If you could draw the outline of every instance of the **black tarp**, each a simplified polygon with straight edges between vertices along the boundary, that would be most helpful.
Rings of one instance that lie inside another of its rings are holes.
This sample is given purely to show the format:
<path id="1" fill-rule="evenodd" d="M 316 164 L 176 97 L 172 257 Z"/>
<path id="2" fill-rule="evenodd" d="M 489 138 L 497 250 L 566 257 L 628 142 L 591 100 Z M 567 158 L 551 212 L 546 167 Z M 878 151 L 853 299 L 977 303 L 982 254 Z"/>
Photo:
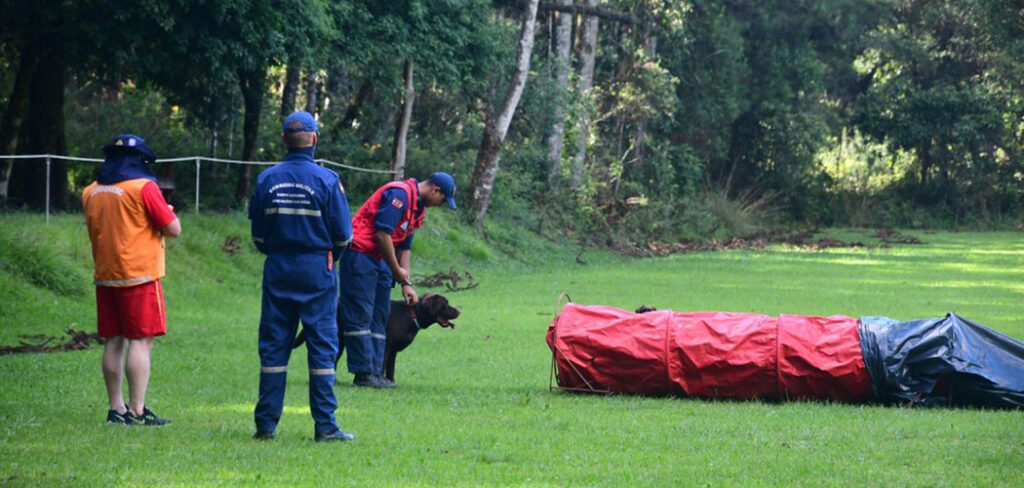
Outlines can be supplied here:
<path id="1" fill-rule="evenodd" d="M 982 325 L 950 313 L 945 317 L 901 322 L 882 317 L 862 317 L 859 331 L 863 359 L 872 378 L 872 387 L 876 400 L 884 403 L 935 406 L 966 406 L 1000 408 L 1024 408 L 1024 343 Z"/>

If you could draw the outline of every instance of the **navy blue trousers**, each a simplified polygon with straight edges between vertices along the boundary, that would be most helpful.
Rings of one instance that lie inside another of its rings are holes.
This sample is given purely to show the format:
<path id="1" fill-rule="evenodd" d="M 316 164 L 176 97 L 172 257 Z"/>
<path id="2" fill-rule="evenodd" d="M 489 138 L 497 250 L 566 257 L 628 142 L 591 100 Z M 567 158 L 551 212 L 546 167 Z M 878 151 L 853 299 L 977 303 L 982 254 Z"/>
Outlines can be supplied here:
<path id="1" fill-rule="evenodd" d="M 390 313 L 390 298 L 393 281 L 391 271 L 385 262 L 361 252 L 348 250 L 343 255 L 339 263 L 339 270 L 341 289 L 339 300 L 339 319 L 342 329 L 347 357 L 348 370 L 355 374 L 365 373 L 379 375 L 383 375 L 383 368 L 387 321 Z"/>
<path id="2" fill-rule="evenodd" d="M 339 350 L 336 319 L 337 307 L 337 280 L 326 252 L 321 253 L 274 253 L 267 256 L 264 264 L 262 306 L 259 334 L 259 352 L 261 367 L 258 402 L 255 408 L 254 417 L 258 432 L 274 432 L 282 414 L 289 358 L 300 319 L 307 334 L 307 358 L 309 374 L 309 402 L 316 432 L 332 432 L 338 428 L 334 413 L 338 405 L 333 388 L 335 380 L 334 362 Z"/>

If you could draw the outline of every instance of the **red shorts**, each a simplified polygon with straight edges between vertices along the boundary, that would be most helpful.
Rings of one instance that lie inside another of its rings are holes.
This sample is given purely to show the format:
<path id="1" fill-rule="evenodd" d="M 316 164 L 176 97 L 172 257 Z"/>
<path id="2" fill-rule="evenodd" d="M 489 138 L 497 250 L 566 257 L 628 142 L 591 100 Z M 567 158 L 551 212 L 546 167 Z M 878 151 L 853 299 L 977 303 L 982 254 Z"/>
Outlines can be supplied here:
<path id="1" fill-rule="evenodd" d="M 166 319 L 162 287 L 159 279 L 145 284 L 127 287 L 116 287 L 96 286 L 98 333 L 99 337 L 106 338 L 122 336 L 129 339 L 138 339 L 155 336 L 160 336 L 166 334 Z"/>

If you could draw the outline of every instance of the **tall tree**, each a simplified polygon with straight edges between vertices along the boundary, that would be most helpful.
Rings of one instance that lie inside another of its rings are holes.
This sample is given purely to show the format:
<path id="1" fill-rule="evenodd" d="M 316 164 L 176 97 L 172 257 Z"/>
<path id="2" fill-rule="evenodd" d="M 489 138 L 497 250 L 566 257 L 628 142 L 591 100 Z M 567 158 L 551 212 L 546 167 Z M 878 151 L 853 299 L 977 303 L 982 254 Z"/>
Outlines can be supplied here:
<path id="1" fill-rule="evenodd" d="M 5 155 L 16 154 L 18 150 L 18 141 L 23 121 L 28 113 L 30 92 L 40 58 L 36 51 L 39 49 L 35 38 L 24 39 L 16 52 L 18 57 L 15 79 L 12 88 L 0 127 L 0 153 Z M 0 206 L 6 205 L 9 193 L 9 186 L 14 160 L 6 159 L 0 162 Z"/>
<path id="2" fill-rule="evenodd" d="M 573 15 L 567 12 L 551 13 L 556 16 L 555 44 L 554 75 L 556 98 L 553 102 L 554 120 L 547 140 L 548 148 L 547 156 L 549 172 L 549 181 L 552 185 L 556 184 L 559 177 L 564 146 L 568 77 L 571 65 L 572 25 Z M 568 7 L 572 5 L 572 0 L 557 0 L 556 5 Z"/>
<path id="3" fill-rule="evenodd" d="M 910 188 L 921 204 L 950 208 L 959 213 L 968 208 L 987 214 L 994 197 L 992 192 L 1019 170 L 1010 159 L 999 157 L 1001 153 L 1014 152 L 1015 124 L 1005 125 L 1006 115 L 1018 110 L 1021 92 L 1013 93 L 997 73 L 1005 65 L 1006 48 L 1020 49 L 1021 39 L 1001 35 L 1002 18 L 1020 14 L 1019 3 L 986 1 L 934 2 L 915 0 L 894 4 L 892 12 L 893 25 L 882 26 L 874 35 L 875 47 L 868 52 L 866 67 L 875 73 L 872 85 L 860 102 L 860 126 L 867 132 L 913 154 L 916 159 L 914 185 Z"/>
<path id="4" fill-rule="evenodd" d="M 313 114 L 317 114 L 321 84 L 318 73 L 314 70 L 310 70 L 306 78 L 306 98 L 305 111 Z"/>
<path id="5" fill-rule="evenodd" d="M 569 185 L 572 190 L 577 190 L 582 186 L 584 175 L 584 167 L 587 156 L 587 147 L 589 143 L 590 131 L 591 94 L 593 86 L 599 24 L 599 17 L 592 15 L 584 15 L 582 22 L 582 27 L 580 31 L 578 76 L 578 95 L 583 105 L 577 119 L 577 130 L 573 163 L 571 168 Z M 596 9 L 598 5 L 598 0 L 585 0 L 586 9 Z"/>
<path id="6" fill-rule="evenodd" d="M 243 140 L 243 147 L 241 159 L 245 161 L 253 161 L 259 129 L 260 116 L 266 89 L 266 67 L 257 67 L 253 69 L 239 69 L 237 75 L 244 103 Z M 251 181 L 251 170 L 249 165 L 238 165 L 237 173 L 235 201 L 239 203 L 245 202 L 249 195 L 249 188 Z"/>
<path id="7" fill-rule="evenodd" d="M 122 55 L 113 61 L 142 80 L 152 82 L 164 90 L 172 101 L 181 105 L 191 114 L 212 127 L 218 127 L 225 116 L 232 114 L 230 102 L 240 94 L 244 107 L 242 159 L 253 160 L 258 144 L 260 117 L 267 86 L 267 72 L 270 66 L 283 64 L 285 60 L 301 64 L 320 42 L 328 43 L 335 33 L 332 17 L 327 15 L 326 0 L 302 2 L 255 2 L 248 0 L 224 0 L 216 2 L 189 2 L 173 3 L 138 0 L 132 9 L 126 9 L 122 1 L 106 0 L 98 3 L 107 16 L 137 23 L 145 21 L 151 29 L 122 29 L 106 33 L 101 39 L 107 43 L 115 41 L 124 46 Z M 236 172 L 236 204 L 243 205 L 248 195 L 250 167 L 240 164 Z"/>
<path id="8" fill-rule="evenodd" d="M 286 70 L 284 82 L 282 89 L 282 96 L 280 109 L 279 113 L 282 120 L 292 113 L 295 109 L 301 74 L 301 66 L 294 60 L 289 60 Z"/>
<path id="9" fill-rule="evenodd" d="M 398 118 L 398 125 L 395 132 L 391 167 L 393 174 L 393 179 L 397 181 L 403 179 L 406 161 L 406 150 L 409 127 L 412 117 L 412 113 L 415 96 L 414 79 L 413 81 L 414 69 L 414 65 L 411 60 L 407 60 L 404 64 L 403 74 L 405 91 L 405 96 L 401 106 L 401 117 Z"/>
<path id="10" fill-rule="evenodd" d="M 352 97 L 339 126 L 349 128 L 358 118 L 360 130 L 364 132 L 364 142 L 379 143 L 371 133 L 386 125 L 393 145 L 391 155 L 396 156 L 397 145 L 408 144 L 409 134 L 402 135 L 403 120 L 407 107 L 412 109 L 409 122 L 417 121 L 415 105 L 409 105 L 407 68 L 415 68 L 415 86 L 430 87 L 433 93 L 452 100 L 471 101 L 476 97 L 460 97 L 464 89 L 482 84 L 494 63 L 489 14 L 491 7 L 490 0 L 398 0 L 387 2 L 360 0 L 350 4 L 353 10 L 339 30 L 353 37 L 337 48 L 343 52 L 353 78 L 360 80 L 356 94 Z M 389 42 L 375 42 L 386 38 Z M 407 66 L 406 61 L 415 63 Z"/>
<path id="11" fill-rule="evenodd" d="M 64 128 L 64 88 L 69 62 L 77 60 L 82 51 L 73 42 L 86 29 L 103 27 L 82 25 L 77 18 L 88 5 L 61 1 L 39 2 L 23 2 L 3 1 L 0 5 L 0 24 L 5 42 L 10 42 L 19 59 L 18 68 L 0 129 L 0 143 L 4 152 L 63 154 L 65 149 Z M 20 198 L 37 208 L 46 205 L 46 189 L 50 188 L 50 203 L 57 208 L 66 208 L 69 203 L 68 195 L 67 166 L 64 161 L 52 160 L 50 171 L 50 181 L 46 180 L 46 166 L 40 161 L 29 161 L 14 168 L 9 160 L 0 165 L 0 200 L 7 200 L 12 184 L 25 193 Z"/>
<path id="12" fill-rule="evenodd" d="M 517 50 L 516 66 L 507 93 L 504 103 L 497 114 L 486 121 L 480 147 L 478 151 L 471 184 L 470 193 L 472 216 L 475 228 L 478 233 L 482 232 L 485 218 L 493 193 L 493 186 L 498 172 L 501 155 L 501 148 L 527 81 L 535 35 L 537 13 L 539 0 L 530 0 L 524 12 Z"/>

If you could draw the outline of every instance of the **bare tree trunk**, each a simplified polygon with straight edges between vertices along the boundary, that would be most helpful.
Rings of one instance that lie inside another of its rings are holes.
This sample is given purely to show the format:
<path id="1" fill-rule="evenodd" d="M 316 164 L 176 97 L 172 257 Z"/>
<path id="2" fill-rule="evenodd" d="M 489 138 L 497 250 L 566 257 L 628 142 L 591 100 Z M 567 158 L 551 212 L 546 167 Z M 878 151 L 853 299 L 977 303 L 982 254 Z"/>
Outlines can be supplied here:
<path id="1" fill-rule="evenodd" d="M 919 157 L 921 164 L 919 182 L 922 192 L 928 183 L 928 175 L 932 165 L 931 140 L 925 141 L 918 151 Z"/>
<path id="2" fill-rule="evenodd" d="M 616 11 L 589 5 L 574 5 L 572 1 L 568 5 L 564 5 L 559 1 L 550 2 L 546 1 L 541 3 L 538 8 L 542 11 L 553 11 L 597 17 L 623 24 L 632 25 L 638 23 L 637 17 L 630 13 Z M 521 3 L 525 0 L 519 0 L 515 3 Z"/>
<path id="3" fill-rule="evenodd" d="M 548 153 L 549 181 L 552 187 L 557 184 L 561 168 L 565 131 L 565 124 L 568 78 L 570 66 L 571 36 L 573 15 L 563 12 L 558 14 L 558 21 L 555 33 L 555 58 L 553 62 L 555 66 L 555 85 L 556 97 L 554 111 L 554 123 L 548 138 Z M 573 0 L 558 0 L 558 6 L 571 6 Z"/>
<path id="4" fill-rule="evenodd" d="M 374 95 L 374 86 L 370 80 L 366 79 L 360 85 L 356 92 L 356 96 L 351 101 L 346 109 L 345 114 L 340 125 L 343 127 L 350 127 L 361 115 L 362 106 Z"/>
<path id="5" fill-rule="evenodd" d="M 351 89 L 347 72 L 342 67 L 335 64 L 329 64 L 327 74 L 327 79 L 325 84 L 324 105 L 324 113 L 333 106 L 335 110 L 343 109 L 345 106 L 343 101 L 348 99 L 351 95 Z"/>
<path id="6" fill-rule="evenodd" d="M 282 92 L 282 98 L 280 110 L 280 115 L 282 120 L 294 111 L 300 80 L 301 68 L 297 63 L 293 62 L 288 64 L 286 71 L 285 83 Z"/>
<path id="7" fill-rule="evenodd" d="M 499 167 L 502 146 L 527 80 L 536 27 L 536 18 L 539 0 L 530 0 L 523 18 L 520 40 L 518 44 L 516 68 L 503 107 L 497 116 L 488 120 L 485 127 L 472 178 L 471 189 L 471 207 L 473 214 L 475 228 L 478 233 L 482 232 L 483 225 L 493 192 L 493 187 Z"/>
<path id="8" fill-rule="evenodd" d="M 228 135 L 229 141 L 229 146 L 227 156 L 228 159 L 232 159 L 234 155 L 233 151 L 234 147 L 234 140 L 236 121 L 237 117 L 231 114 L 230 119 L 229 133 Z"/>
<path id="9" fill-rule="evenodd" d="M 258 69 L 253 71 L 239 71 L 238 77 L 244 102 L 243 145 L 241 160 L 246 161 L 253 160 L 257 141 L 260 115 L 266 81 L 266 70 Z M 240 205 L 244 205 L 248 197 L 251 175 L 249 165 L 239 165 L 236 182 L 235 201 Z"/>
<path id="10" fill-rule="evenodd" d="M 13 86 L 0 128 L 0 154 L 15 154 L 22 123 L 27 114 L 28 104 L 32 82 L 38 63 L 38 52 L 35 40 L 30 40 L 23 45 Z M 9 194 L 9 184 L 14 161 L 9 159 L 0 162 L 0 206 L 6 205 Z"/>
<path id="11" fill-rule="evenodd" d="M 587 147 L 590 129 L 590 106 L 589 99 L 592 91 L 599 20 L 598 16 L 587 16 L 582 23 L 580 49 L 579 78 L 578 91 L 580 98 L 583 102 L 583 108 L 578 118 L 577 125 L 578 130 L 575 153 L 570 178 L 570 188 L 575 191 L 583 185 L 584 164 L 587 156 Z M 598 0 L 586 0 L 585 8 L 592 9 L 597 7 Z"/>
<path id="12" fill-rule="evenodd" d="M 30 92 L 27 115 L 23 123 L 22 132 L 25 152 L 31 154 L 64 154 L 65 148 L 63 111 L 64 107 L 65 70 L 60 47 L 53 47 L 40 55 Z M 16 165 L 11 175 L 12 188 L 25 193 L 20 197 L 36 208 L 44 208 L 47 203 L 46 195 L 48 185 L 50 190 L 50 204 L 52 208 L 61 209 L 68 207 L 68 194 L 67 163 L 61 160 L 51 160 L 50 179 L 46 178 L 46 166 L 44 161 L 40 160 L 24 165 Z"/>
<path id="13" fill-rule="evenodd" d="M 28 151 L 62 155 L 65 151 L 64 126 L 64 94 L 66 74 L 60 48 L 55 48 L 52 52 L 40 59 L 31 91 L 28 140 Z M 68 200 L 67 162 L 60 160 L 52 160 L 49 183 L 50 187 L 51 207 L 57 209 L 67 208 Z M 46 178 L 45 165 L 39 163 L 36 168 L 32 194 L 28 196 L 31 203 L 41 208 L 46 205 Z"/>
<path id="14" fill-rule="evenodd" d="M 646 116 L 641 115 L 635 123 L 632 132 L 633 164 L 635 166 L 634 170 L 638 170 L 642 169 L 646 162 L 646 126 L 648 121 Z M 640 31 L 641 42 L 644 47 L 645 55 L 647 59 L 654 59 L 656 52 L 657 45 L 655 36 L 651 34 L 651 22 L 645 18 L 645 20 L 642 24 Z M 623 173 L 627 172 L 624 164 Z"/>
<path id="15" fill-rule="evenodd" d="M 412 115 L 415 92 L 413 78 L 414 69 L 412 60 L 405 60 L 403 72 L 405 94 L 405 98 L 401 108 L 402 112 L 402 116 L 400 117 L 394 139 L 391 169 L 394 172 L 392 176 L 393 180 L 398 181 L 404 179 L 404 170 L 406 162 L 407 137 Z"/>
<path id="16" fill-rule="evenodd" d="M 315 115 L 317 107 L 319 91 L 318 74 L 315 70 L 311 70 L 307 75 L 306 82 L 306 100 L 305 111 Z"/>

